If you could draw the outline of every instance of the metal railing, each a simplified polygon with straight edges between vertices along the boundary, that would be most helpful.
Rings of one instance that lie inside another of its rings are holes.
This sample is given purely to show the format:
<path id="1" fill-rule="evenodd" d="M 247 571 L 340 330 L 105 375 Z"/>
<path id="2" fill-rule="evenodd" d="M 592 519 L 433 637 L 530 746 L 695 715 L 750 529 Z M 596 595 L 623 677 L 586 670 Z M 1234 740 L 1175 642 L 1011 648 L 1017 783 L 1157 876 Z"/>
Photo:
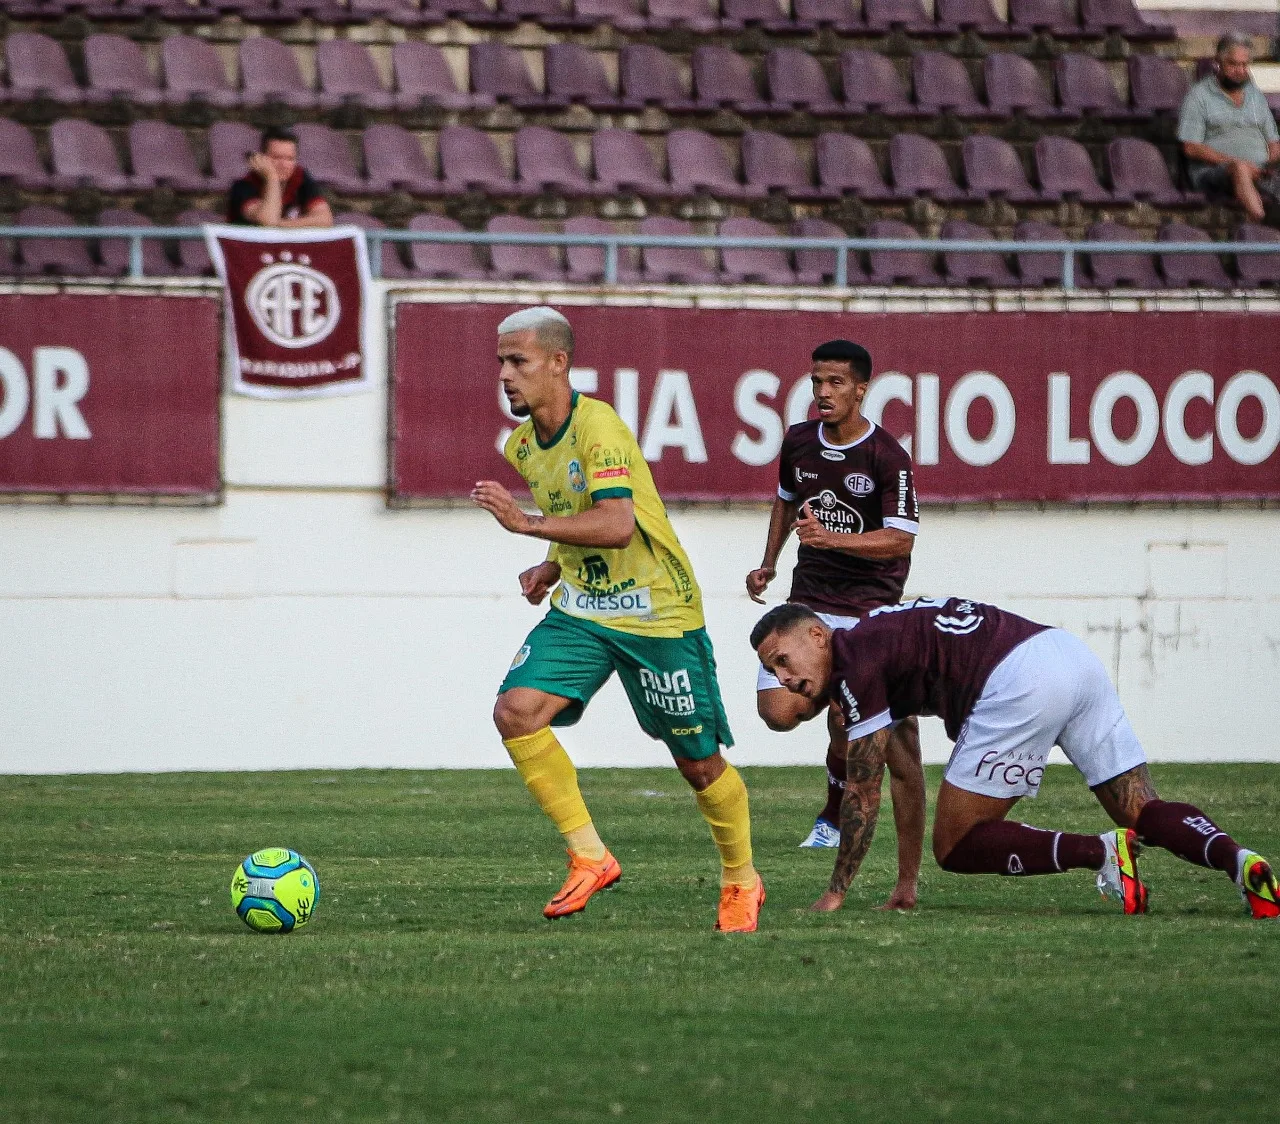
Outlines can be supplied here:
<path id="1" fill-rule="evenodd" d="M 828 251 L 835 252 L 834 287 L 849 288 L 849 255 L 869 251 L 902 251 L 926 253 L 1062 254 L 1061 280 L 1064 291 L 1076 290 L 1076 257 L 1081 254 L 1280 254 L 1280 242 L 1168 242 L 1054 241 L 766 237 L 758 238 L 684 235 L 458 232 L 388 230 L 364 230 L 374 277 L 381 276 L 381 247 L 388 243 L 419 243 L 604 248 L 603 283 L 617 285 L 620 251 L 627 248 L 772 249 L 787 251 Z M 108 241 L 127 240 L 129 244 L 128 278 L 144 278 L 143 240 L 203 240 L 202 227 L 150 227 L 116 226 L 32 227 L 0 226 L 0 238 L 29 239 L 42 238 Z"/>

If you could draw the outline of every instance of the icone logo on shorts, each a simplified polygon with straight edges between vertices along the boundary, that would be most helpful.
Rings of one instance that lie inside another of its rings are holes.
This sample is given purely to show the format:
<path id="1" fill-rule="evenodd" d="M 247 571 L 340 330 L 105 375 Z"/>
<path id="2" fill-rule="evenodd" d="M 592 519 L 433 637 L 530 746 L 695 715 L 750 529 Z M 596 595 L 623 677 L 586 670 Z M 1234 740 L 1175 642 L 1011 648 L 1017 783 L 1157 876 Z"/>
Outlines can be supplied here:
<path id="1" fill-rule="evenodd" d="M 341 307 L 336 287 L 329 277 L 310 266 L 310 256 L 301 253 L 296 259 L 290 251 L 282 251 L 278 261 L 270 254 L 262 254 L 263 268 L 250 280 L 245 293 L 245 304 L 255 324 L 267 339 L 278 346 L 294 349 L 315 345 L 329 336 L 337 325 L 341 314 Z"/>

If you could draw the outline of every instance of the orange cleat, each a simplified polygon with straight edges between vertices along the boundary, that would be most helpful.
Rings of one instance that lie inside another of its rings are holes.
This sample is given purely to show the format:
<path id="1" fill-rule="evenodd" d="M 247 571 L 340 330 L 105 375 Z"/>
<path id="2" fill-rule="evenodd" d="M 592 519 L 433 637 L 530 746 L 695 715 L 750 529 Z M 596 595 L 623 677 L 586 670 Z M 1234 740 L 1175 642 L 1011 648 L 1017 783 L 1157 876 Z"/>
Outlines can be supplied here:
<path id="1" fill-rule="evenodd" d="M 615 857 L 607 849 L 602 859 L 592 860 L 569 851 L 568 876 L 560 889 L 544 908 L 544 916 L 549 919 L 557 919 L 583 910 L 593 894 L 616 884 L 621 878 L 621 868 Z"/>
<path id="2" fill-rule="evenodd" d="M 747 888 L 737 883 L 722 886 L 715 929 L 723 932 L 753 932 L 757 930 L 760 911 L 765 899 L 765 892 L 762 880 L 758 875 L 756 885 Z"/>
<path id="3" fill-rule="evenodd" d="M 1280 885 L 1268 862 L 1260 854 L 1242 849 L 1239 859 L 1239 874 L 1237 880 L 1241 896 L 1253 918 L 1260 919 L 1280 919 Z"/>

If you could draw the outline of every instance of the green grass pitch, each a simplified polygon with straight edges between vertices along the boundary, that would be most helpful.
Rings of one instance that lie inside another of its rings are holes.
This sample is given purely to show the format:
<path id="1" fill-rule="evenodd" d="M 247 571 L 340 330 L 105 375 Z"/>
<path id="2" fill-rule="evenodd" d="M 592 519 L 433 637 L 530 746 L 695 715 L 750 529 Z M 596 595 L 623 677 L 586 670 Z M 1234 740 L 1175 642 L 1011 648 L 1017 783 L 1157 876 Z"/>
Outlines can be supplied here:
<path id="1" fill-rule="evenodd" d="M 582 771 L 582 789 L 625 874 L 581 916 L 550 924 L 539 913 L 564 873 L 558 840 L 511 771 L 226 774 L 0 779 L 0 1121 L 18 1122 L 325 1121 L 960 1121 L 1274 1121 L 1279 926 L 1249 921 L 1226 878 L 1152 851 L 1144 857 L 1153 913 L 1128 919 L 1095 895 L 1090 874 L 1018 880 L 948 876 L 926 858 L 920 909 L 911 915 L 872 912 L 893 883 L 894 841 L 887 805 L 875 847 L 841 914 L 803 912 L 826 884 L 832 853 L 797 850 L 821 794 L 821 769 L 744 769 L 752 795 L 756 856 L 770 894 L 758 935 L 713 934 L 718 869 L 708 831 L 674 770 Z M 290 937 L 255 936 L 231 912 L 227 883 L 241 857 L 268 844 L 295 847 L 317 866 L 323 895 L 313 923 Z M 1227 765 L 1154 768 L 1162 793 L 1198 804 L 1247 844 L 1280 858 L 1280 766 Z M 1105 819 L 1073 770 L 1050 768 L 1039 800 L 1020 809 L 1030 823 L 1102 831 Z"/>

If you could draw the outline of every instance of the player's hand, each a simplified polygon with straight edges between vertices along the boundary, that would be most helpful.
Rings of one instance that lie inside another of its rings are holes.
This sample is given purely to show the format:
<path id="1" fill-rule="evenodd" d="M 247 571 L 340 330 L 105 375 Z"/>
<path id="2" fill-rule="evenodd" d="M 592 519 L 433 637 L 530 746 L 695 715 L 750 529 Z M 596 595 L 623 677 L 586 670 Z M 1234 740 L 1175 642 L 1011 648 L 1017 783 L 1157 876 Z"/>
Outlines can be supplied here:
<path id="1" fill-rule="evenodd" d="M 820 549 L 828 548 L 830 532 L 816 519 L 807 500 L 802 506 L 798 517 L 793 528 L 800 543 L 807 546 Z"/>
<path id="2" fill-rule="evenodd" d="M 248 163 L 251 169 L 265 180 L 274 180 L 278 178 L 273 164 L 262 152 L 255 152 L 248 155 Z"/>
<path id="3" fill-rule="evenodd" d="M 519 574 L 519 581 L 522 594 L 531 605 L 539 605 L 549 592 L 559 582 L 561 571 L 560 564 L 549 559 Z"/>
<path id="4" fill-rule="evenodd" d="M 915 908 L 917 904 L 917 888 L 914 884 L 908 885 L 900 884 L 895 886 L 894 890 L 886 902 L 879 906 L 875 907 L 878 911 L 905 910 L 910 910 Z"/>
<path id="5" fill-rule="evenodd" d="M 827 890 L 810 908 L 810 912 L 832 912 L 842 908 L 845 894 Z"/>
<path id="6" fill-rule="evenodd" d="M 531 523 L 529 517 L 519 506 L 507 489 L 499 483 L 492 481 L 478 481 L 470 496 L 473 502 L 491 513 L 504 528 L 515 533 L 527 533 Z"/>
<path id="7" fill-rule="evenodd" d="M 766 604 L 761 595 L 776 575 L 776 569 L 769 567 L 760 567 L 749 572 L 746 577 L 746 589 L 751 599 L 760 604 Z"/>

